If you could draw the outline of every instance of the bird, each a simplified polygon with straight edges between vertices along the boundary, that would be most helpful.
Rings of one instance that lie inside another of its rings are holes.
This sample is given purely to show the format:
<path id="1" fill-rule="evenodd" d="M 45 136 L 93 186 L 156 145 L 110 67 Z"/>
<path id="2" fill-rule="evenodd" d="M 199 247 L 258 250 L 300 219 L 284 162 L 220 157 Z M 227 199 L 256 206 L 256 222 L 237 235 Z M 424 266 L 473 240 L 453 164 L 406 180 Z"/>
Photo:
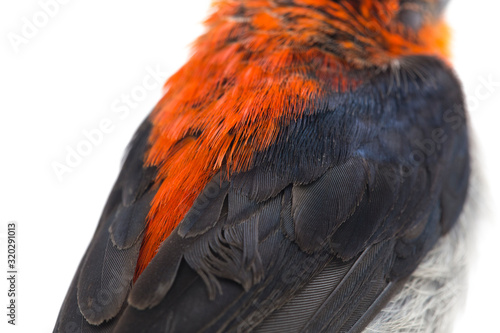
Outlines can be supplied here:
<path id="1" fill-rule="evenodd" d="M 56 321 L 53 332 L 443 332 L 452 328 L 452 314 L 463 274 L 467 224 L 463 218 L 468 196 L 471 169 L 467 115 L 461 84 L 450 61 L 450 30 L 444 19 L 445 0 L 217 0 L 205 24 L 206 31 L 195 41 L 190 59 L 166 81 L 161 99 L 135 132 L 92 239 L 78 267 Z"/>

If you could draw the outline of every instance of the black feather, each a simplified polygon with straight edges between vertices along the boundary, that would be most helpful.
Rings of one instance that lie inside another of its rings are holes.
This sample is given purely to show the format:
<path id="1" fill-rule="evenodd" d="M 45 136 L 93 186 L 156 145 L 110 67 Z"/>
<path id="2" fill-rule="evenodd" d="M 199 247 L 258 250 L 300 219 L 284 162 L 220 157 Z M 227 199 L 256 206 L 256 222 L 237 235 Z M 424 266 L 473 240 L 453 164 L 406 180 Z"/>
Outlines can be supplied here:
<path id="1" fill-rule="evenodd" d="M 150 122 L 146 119 L 138 130 L 130 146 L 122 169 L 104 209 L 93 240 L 89 246 L 75 277 L 61 310 L 55 329 L 64 332 L 68 323 L 76 323 L 79 328 L 76 332 L 99 331 L 99 327 L 110 329 L 110 324 L 104 323 L 117 315 L 124 307 L 127 296 L 132 284 L 132 280 L 142 240 L 142 234 L 151 199 L 154 194 L 152 186 L 154 179 L 154 168 L 144 168 L 144 154 L 148 147 L 147 139 L 151 128 Z"/>

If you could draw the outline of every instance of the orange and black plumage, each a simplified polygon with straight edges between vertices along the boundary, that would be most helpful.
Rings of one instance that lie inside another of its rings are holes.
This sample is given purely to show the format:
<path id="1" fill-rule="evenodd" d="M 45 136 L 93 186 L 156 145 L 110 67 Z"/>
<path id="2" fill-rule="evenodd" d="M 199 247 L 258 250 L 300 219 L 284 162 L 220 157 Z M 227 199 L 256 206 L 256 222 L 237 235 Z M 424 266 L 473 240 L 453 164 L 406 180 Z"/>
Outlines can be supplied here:
<path id="1" fill-rule="evenodd" d="M 162 332 L 304 331 L 319 332 L 359 331 L 366 326 L 398 291 L 439 238 L 451 229 L 460 214 L 466 196 L 469 170 L 467 135 L 461 89 L 448 62 L 448 29 L 441 16 L 444 0 L 274 0 L 225 0 L 215 2 L 214 12 L 206 22 L 207 32 L 196 41 L 190 60 L 167 81 L 163 98 L 138 130 L 93 239 L 75 277 L 54 330 L 64 332 L 69 326 L 73 331 Z M 435 147 L 431 152 L 418 148 L 429 139 Z"/>

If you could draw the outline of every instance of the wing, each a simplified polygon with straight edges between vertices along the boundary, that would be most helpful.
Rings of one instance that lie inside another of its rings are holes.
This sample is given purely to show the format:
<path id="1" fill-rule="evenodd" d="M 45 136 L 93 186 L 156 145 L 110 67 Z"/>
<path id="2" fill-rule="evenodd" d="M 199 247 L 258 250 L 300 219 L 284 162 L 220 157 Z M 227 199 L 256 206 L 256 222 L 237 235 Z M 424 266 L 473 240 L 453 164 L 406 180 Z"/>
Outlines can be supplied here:
<path id="1" fill-rule="evenodd" d="M 155 191 L 150 181 L 140 180 L 128 185 L 121 177 L 126 170 L 137 171 L 141 179 L 151 179 L 146 169 L 138 169 L 128 160 L 111 196 L 95 236 L 77 273 L 56 325 L 56 331 L 63 332 L 68 323 L 76 323 L 75 332 L 100 331 L 125 332 L 360 332 L 400 287 L 435 243 L 455 222 L 465 199 L 469 169 L 463 101 L 459 84 L 452 73 L 440 62 L 426 57 L 411 60 L 404 74 L 408 75 L 407 89 L 392 89 L 393 72 L 377 73 L 373 80 L 353 92 L 331 96 L 321 109 L 311 111 L 282 128 L 277 141 L 265 151 L 256 153 L 253 167 L 247 171 L 230 176 L 220 173 L 213 178 L 174 232 L 165 240 L 156 256 L 131 288 L 131 277 L 150 196 Z M 115 293 L 107 286 L 116 268 L 124 269 L 117 278 L 126 277 L 123 290 Z M 411 77 L 416 66 L 431 71 L 433 80 L 425 76 Z M 135 145 L 143 150 L 146 144 L 139 139 Z M 84 311 L 87 306 L 94 311 L 89 314 Z M 116 199 L 115 191 L 122 192 Z"/>
<path id="2" fill-rule="evenodd" d="M 122 170 L 111 192 L 92 240 L 77 270 L 61 309 L 56 325 L 60 332 L 79 332 L 94 331 L 94 325 L 101 325 L 95 328 L 98 332 L 101 327 L 108 327 L 104 322 L 115 317 L 123 306 L 130 289 L 137 259 L 142 240 L 146 217 L 150 207 L 150 202 L 155 192 L 154 182 L 155 168 L 145 168 L 143 158 L 148 146 L 147 142 L 151 126 L 149 121 L 145 120 L 138 130 L 130 145 Z"/>

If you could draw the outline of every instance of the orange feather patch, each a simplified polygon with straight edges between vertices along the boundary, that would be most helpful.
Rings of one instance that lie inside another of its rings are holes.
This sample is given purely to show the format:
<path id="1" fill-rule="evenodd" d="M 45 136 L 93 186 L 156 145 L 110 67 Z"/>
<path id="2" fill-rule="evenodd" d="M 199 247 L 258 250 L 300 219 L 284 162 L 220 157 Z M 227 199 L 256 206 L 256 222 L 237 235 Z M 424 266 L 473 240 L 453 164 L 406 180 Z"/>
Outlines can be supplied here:
<path id="1" fill-rule="evenodd" d="M 392 60 L 408 55 L 421 54 L 447 57 L 447 27 L 441 22 L 428 22 L 417 32 L 407 31 L 396 18 L 399 9 L 398 0 L 377 1 L 361 0 L 357 9 L 349 1 L 313 0 L 294 0 L 295 6 L 275 5 L 275 1 L 254 0 L 240 1 L 225 1 L 217 2 L 217 9 L 206 23 L 210 30 L 196 41 L 192 57 L 165 85 L 166 92 L 151 117 L 154 126 L 150 138 L 151 148 L 146 157 L 146 164 L 157 166 L 158 191 L 152 202 L 135 275 L 136 279 L 155 255 L 159 247 L 180 222 L 210 179 L 223 168 L 227 175 L 250 168 L 255 152 L 265 150 L 276 138 L 280 127 L 302 115 L 305 110 L 318 108 L 322 96 L 328 93 L 354 89 L 360 83 L 349 73 L 365 68 L 388 65 Z M 338 31 L 356 38 L 340 40 L 334 39 Z"/>

